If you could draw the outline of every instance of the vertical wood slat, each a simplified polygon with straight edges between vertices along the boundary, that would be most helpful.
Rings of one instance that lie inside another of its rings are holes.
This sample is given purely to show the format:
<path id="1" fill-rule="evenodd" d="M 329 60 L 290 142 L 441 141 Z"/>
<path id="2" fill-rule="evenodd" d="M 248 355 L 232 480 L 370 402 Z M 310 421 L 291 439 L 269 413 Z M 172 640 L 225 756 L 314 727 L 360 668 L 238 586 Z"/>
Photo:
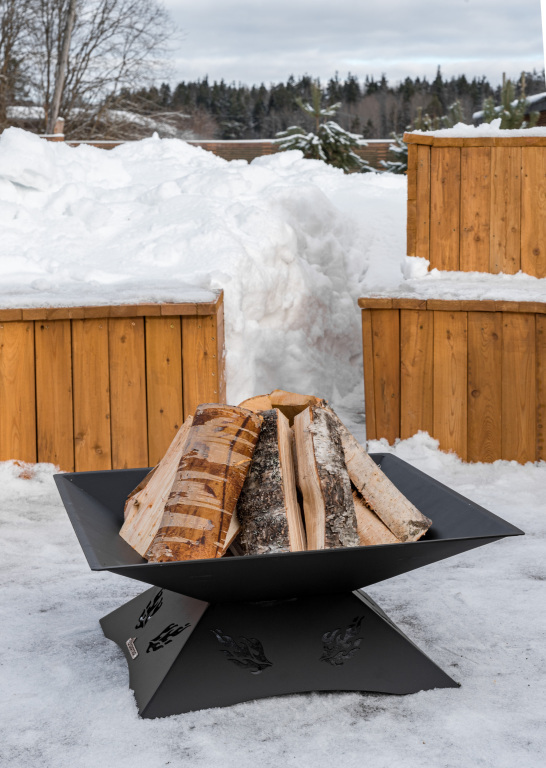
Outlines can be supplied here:
<path id="1" fill-rule="evenodd" d="M 503 313 L 502 384 L 502 458 L 510 460 L 515 460 L 523 463 L 535 460 L 536 442 L 536 359 L 535 316 L 527 313 Z"/>
<path id="2" fill-rule="evenodd" d="M 490 265 L 488 271 L 495 273 L 515 274 L 521 267 L 521 165 L 522 151 L 521 147 L 493 147 L 491 151 L 491 205 L 490 228 Z"/>
<path id="3" fill-rule="evenodd" d="M 460 270 L 488 272 L 490 262 L 491 154 L 491 147 L 472 147 L 461 149 L 461 193 Z"/>
<path id="4" fill-rule="evenodd" d="M 145 321 L 146 341 L 146 376 L 149 464 L 156 465 L 163 456 L 183 422 L 182 371 L 182 353 L 180 317 L 147 317 Z"/>
<path id="5" fill-rule="evenodd" d="M 0 322 L 0 460 L 18 459 L 23 461 L 36 462 L 36 416 L 35 383 L 34 323 L 30 322 Z"/>
<path id="6" fill-rule="evenodd" d="M 492 462 L 502 457 L 502 436 L 501 425 L 502 421 L 501 388 L 502 358 L 502 313 L 488 312 L 468 312 L 468 460 Z"/>
<path id="7" fill-rule="evenodd" d="M 415 256 L 416 238 L 416 218 L 417 172 L 417 153 L 418 147 L 414 144 L 409 144 L 408 149 L 407 184 L 407 255 Z"/>
<path id="8" fill-rule="evenodd" d="M 415 310 L 400 310 L 400 435 L 402 439 L 410 437 L 420 430 L 433 434 L 433 316 L 431 312 Z"/>
<path id="9" fill-rule="evenodd" d="M 36 378 L 37 440 L 37 457 L 39 462 L 50 462 L 66 470 L 73 471 L 74 467 L 73 400 L 72 389 L 72 349 L 70 320 L 59 320 L 55 321 L 35 321 Z"/>
<path id="10" fill-rule="evenodd" d="M 417 179 L 416 202 L 416 233 L 415 256 L 430 259 L 430 226 L 431 204 L 430 199 L 431 181 L 430 170 L 431 150 L 429 146 L 423 145 L 417 145 Z"/>
<path id="11" fill-rule="evenodd" d="M 217 356 L 217 374 L 218 380 L 217 397 L 219 403 L 227 403 L 227 398 L 225 370 L 225 335 L 223 299 L 218 302 L 216 317 L 216 340 L 217 348 L 216 352 Z"/>
<path id="12" fill-rule="evenodd" d="M 377 439 L 377 434 L 375 418 L 374 364 L 373 351 L 372 310 L 366 309 L 361 310 L 362 318 L 363 363 L 364 373 L 364 388 L 365 408 L 366 430 L 366 440 Z"/>
<path id="13" fill-rule="evenodd" d="M 131 318 L 109 319 L 109 351 L 112 451 L 112 465 L 114 469 L 136 467 L 145 467 L 149 466 L 148 455 L 144 331 L 144 318 Z"/>
<path id="14" fill-rule="evenodd" d="M 522 161 L 522 198 L 521 221 L 521 267 L 523 272 L 541 278 L 546 276 L 546 148 L 540 147 L 525 147 L 521 149 Z"/>
<path id="15" fill-rule="evenodd" d="M 183 316 L 182 321 L 183 389 L 184 418 L 193 413 L 198 405 L 205 402 L 217 402 L 221 385 L 218 368 L 218 353 L 217 344 L 218 330 L 215 316 L 211 315 L 204 316 Z"/>
<path id="16" fill-rule="evenodd" d="M 372 312 L 372 320 L 375 417 L 377 434 L 387 439 L 389 443 L 393 443 L 396 438 L 400 436 L 400 343 L 399 310 L 379 309 Z"/>
<path id="17" fill-rule="evenodd" d="M 72 355 L 74 411 L 74 450 L 76 471 L 90 471 L 107 470 L 112 468 L 110 404 L 108 330 L 108 319 L 72 320 Z"/>
<path id="18" fill-rule="evenodd" d="M 467 312 L 434 311 L 434 372 L 433 395 L 433 434 L 439 441 L 441 450 L 455 451 L 462 459 L 466 460 L 467 454 Z"/>
<path id="19" fill-rule="evenodd" d="M 535 316 L 536 330 L 536 408 L 537 412 L 536 425 L 536 461 L 546 460 L 546 346 L 546 316 L 538 314 Z"/>
<path id="20" fill-rule="evenodd" d="M 461 151 L 459 147 L 431 147 L 431 186 L 430 203 L 431 207 L 430 224 L 430 267 L 442 270 L 454 271 L 459 270 L 460 211 L 460 181 Z"/>

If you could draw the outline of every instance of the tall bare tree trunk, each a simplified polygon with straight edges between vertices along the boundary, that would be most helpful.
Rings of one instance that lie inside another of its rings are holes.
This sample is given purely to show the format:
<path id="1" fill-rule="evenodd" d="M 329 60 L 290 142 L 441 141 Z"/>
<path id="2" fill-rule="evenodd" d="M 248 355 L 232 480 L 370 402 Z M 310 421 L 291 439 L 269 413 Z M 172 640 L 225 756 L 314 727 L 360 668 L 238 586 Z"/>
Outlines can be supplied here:
<path id="1" fill-rule="evenodd" d="M 71 38 L 75 20 L 77 0 L 70 0 L 67 14 L 66 23 L 63 35 L 61 53 L 56 69 L 54 93 L 49 111 L 46 129 L 46 133 L 52 134 L 59 115 L 61 100 L 66 74 Z"/>

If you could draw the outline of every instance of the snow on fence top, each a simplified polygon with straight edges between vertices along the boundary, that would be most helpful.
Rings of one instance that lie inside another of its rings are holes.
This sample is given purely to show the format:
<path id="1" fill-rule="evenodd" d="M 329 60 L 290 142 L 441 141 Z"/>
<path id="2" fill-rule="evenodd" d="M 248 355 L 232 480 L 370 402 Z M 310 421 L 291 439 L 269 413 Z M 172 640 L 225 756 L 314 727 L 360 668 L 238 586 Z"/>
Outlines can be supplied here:
<path id="1" fill-rule="evenodd" d="M 490 123 L 483 123 L 477 126 L 460 123 L 451 128 L 447 128 L 430 131 L 426 131 L 412 130 L 409 135 L 445 138 L 477 138 L 481 137 L 500 138 L 535 137 L 540 137 L 546 139 L 546 127 L 538 127 L 522 129 L 500 129 L 501 118 L 497 118 Z"/>

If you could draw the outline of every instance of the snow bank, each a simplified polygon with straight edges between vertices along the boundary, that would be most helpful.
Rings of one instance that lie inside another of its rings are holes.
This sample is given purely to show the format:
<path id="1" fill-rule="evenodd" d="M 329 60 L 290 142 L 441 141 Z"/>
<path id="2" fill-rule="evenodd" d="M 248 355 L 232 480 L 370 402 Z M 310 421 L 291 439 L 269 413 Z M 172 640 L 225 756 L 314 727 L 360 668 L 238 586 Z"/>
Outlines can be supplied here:
<path id="1" fill-rule="evenodd" d="M 468 137 L 502 137 L 506 138 L 519 137 L 541 137 L 546 138 L 546 127 L 539 127 L 520 129 L 502 129 L 499 127 L 501 123 L 501 118 L 497 118 L 488 123 L 483 123 L 477 126 L 470 125 L 463 123 L 458 123 L 454 127 L 428 131 L 412 130 L 411 134 L 418 134 L 430 136 L 467 138 Z M 472 115 L 475 117 L 481 116 L 483 112 Z M 543 97 L 544 93 L 539 95 Z"/>

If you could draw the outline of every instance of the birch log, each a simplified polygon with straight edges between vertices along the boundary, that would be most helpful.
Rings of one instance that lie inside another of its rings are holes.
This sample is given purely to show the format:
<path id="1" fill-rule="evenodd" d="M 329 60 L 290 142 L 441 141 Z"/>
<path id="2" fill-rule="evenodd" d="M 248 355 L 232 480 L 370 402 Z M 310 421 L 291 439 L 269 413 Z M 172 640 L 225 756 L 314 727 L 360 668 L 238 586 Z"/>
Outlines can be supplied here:
<path id="1" fill-rule="evenodd" d="M 267 395 L 259 395 L 248 399 L 239 404 L 239 407 L 247 408 L 255 412 L 260 412 L 274 408 L 278 409 L 288 418 L 290 427 L 294 421 L 295 416 L 303 411 L 311 405 L 326 405 L 326 401 L 312 395 L 304 395 L 283 390 L 278 389 Z"/>
<path id="2" fill-rule="evenodd" d="M 249 468 L 262 423 L 262 417 L 245 409 L 225 405 L 208 404 L 197 407 L 184 453 L 176 472 L 176 476 L 157 532 L 145 556 L 151 562 L 160 562 L 219 557 L 222 553 L 232 515 Z"/>
<path id="3" fill-rule="evenodd" d="M 125 520 L 119 535 L 142 556 L 145 555 L 158 529 L 173 484 L 180 459 L 184 452 L 188 434 L 193 420 L 190 415 L 179 430 L 161 461 L 143 480 L 129 496 L 125 506 Z"/>
<path id="4" fill-rule="evenodd" d="M 362 496 L 365 502 L 401 542 L 415 541 L 422 537 L 433 523 L 425 516 L 405 497 L 387 477 L 330 408 L 323 408 L 338 425 L 350 479 Z"/>
<path id="5" fill-rule="evenodd" d="M 359 542 L 355 512 L 350 483 L 337 424 L 327 409 L 317 406 L 311 406 L 296 416 L 294 422 L 299 482 L 303 497 L 307 542 L 308 549 L 317 549 L 358 546 Z"/>
<path id="6" fill-rule="evenodd" d="M 250 468 L 237 504 L 237 514 L 241 527 L 239 542 L 245 554 L 262 554 L 305 550 L 305 535 L 301 513 L 297 500 L 290 434 L 290 429 L 287 418 L 277 409 L 262 411 L 263 423 Z"/>
<path id="7" fill-rule="evenodd" d="M 358 491 L 353 490 L 353 498 L 357 523 L 357 528 L 360 544 L 363 546 L 400 543 L 399 540 L 381 520 L 365 503 Z"/>

